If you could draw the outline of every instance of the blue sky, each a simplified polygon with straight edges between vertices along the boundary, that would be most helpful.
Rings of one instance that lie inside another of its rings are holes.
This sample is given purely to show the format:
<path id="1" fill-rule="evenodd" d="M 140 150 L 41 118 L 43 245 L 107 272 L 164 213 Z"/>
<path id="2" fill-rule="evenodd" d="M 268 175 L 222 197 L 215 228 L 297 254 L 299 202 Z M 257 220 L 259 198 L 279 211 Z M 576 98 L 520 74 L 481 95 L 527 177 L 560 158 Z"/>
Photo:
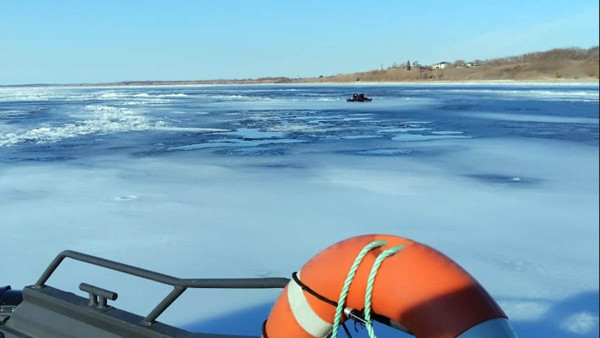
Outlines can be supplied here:
<path id="1" fill-rule="evenodd" d="M 486 59 L 564 47 L 578 47 L 587 48 L 598 45 L 598 0 L 546 1 L 394 1 L 262 1 L 202 0 L 177 1 L 133 0 L 69 1 L 0 0 L 0 84 L 107 82 L 133 80 L 187 80 L 249 78 L 269 76 L 305 77 L 372 70 L 409 60 L 427 64 L 443 61 Z"/>

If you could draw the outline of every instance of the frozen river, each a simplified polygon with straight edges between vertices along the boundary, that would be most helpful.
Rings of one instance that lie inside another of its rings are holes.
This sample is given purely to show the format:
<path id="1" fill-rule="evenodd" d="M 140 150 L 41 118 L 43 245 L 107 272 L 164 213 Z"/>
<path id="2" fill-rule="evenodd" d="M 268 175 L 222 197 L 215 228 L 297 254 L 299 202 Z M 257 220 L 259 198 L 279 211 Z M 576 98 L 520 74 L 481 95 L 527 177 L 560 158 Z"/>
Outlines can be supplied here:
<path id="1" fill-rule="evenodd" d="M 244 277 L 288 277 L 320 250 L 344 238 L 367 233 L 387 233 L 411 238 L 437 248 L 468 270 L 496 299 L 521 337 L 598 337 L 599 230 L 598 165 L 599 105 L 598 84 L 444 84 L 440 85 L 300 85 L 124 87 L 0 87 L 0 224 L 6 253 L 0 264 L 0 282 L 18 289 L 33 283 L 59 251 L 72 249 L 183 278 Z M 223 333 L 260 334 L 260 327 L 280 290 L 246 291 L 188 290 L 159 320 L 189 329 Z M 81 281 L 119 292 L 115 306 L 145 315 L 170 291 L 168 287 L 66 262 L 47 283 L 83 295 L 77 288 Z M 374 99 L 369 103 L 345 102 L 356 91 Z M 383 338 L 390 332 L 379 328 Z"/>

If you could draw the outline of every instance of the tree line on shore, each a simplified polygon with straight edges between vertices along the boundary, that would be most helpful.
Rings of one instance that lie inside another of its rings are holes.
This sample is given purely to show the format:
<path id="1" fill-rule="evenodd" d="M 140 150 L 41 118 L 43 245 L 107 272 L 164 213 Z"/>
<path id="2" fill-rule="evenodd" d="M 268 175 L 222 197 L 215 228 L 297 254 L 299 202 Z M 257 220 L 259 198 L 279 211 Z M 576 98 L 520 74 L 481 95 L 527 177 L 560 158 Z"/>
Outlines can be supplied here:
<path id="1" fill-rule="evenodd" d="M 521 55 L 484 60 L 474 60 L 469 62 L 458 60 L 427 66 L 420 65 L 417 61 L 395 64 L 388 68 L 370 71 L 302 79 L 293 82 L 348 82 L 365 81 L 369 82 L 440 81 L 476 81 L 495 80 L 548 81 L 575 80 L 591 80 L 599 78 L 599 48 L 596 46 L 588 49 L 576 48 L 563 48 L 540 52 L 534 52 Z"/>
<path id="2" fill-rule="evenodd" d="M 284 83 L 331 83 L 368 82 L 416 82 L 439 81 L 492 81 L 496 80 L 533 81 L 590 81 L 599 79 L 599 46 L 587 49 L 577 48 L 562 48 L 539 52 L 534 52 L 521 55 L 484 60 L 475 60 L 468 62 L 461 60 L 445 63 L 444 69 L 437 69 L 431 66 L 423 66 L 417 61 L 395 64 L 387 68 L 362 72 L 303 78 L 275 77 L 267 77 L 252 79 L 225 79 L 203 80 L 161 81 L 126 81 L 107 83 L 91 83 L 72 84 L 67 86 L 119 86 L 164 85 L 228 84 L 261 84 Z"/>

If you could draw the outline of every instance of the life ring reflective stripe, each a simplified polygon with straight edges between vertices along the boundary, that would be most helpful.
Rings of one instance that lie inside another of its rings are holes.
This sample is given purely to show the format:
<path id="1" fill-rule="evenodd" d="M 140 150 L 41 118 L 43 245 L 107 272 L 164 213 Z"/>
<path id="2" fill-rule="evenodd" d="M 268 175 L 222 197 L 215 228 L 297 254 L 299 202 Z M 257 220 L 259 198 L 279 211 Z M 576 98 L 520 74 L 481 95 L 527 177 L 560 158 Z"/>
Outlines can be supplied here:
<path id="1" fill-rule="evenodd" d="M 309 299 L 319 299 L 309 292 L 304 290 L 302 286 L 293 278 L 290 281 L 275 304 L 267 321 L 263 329 L 263 338 L 278 337 L 278 335 L 272 336 L 270 332 L 278 334 L 282 337 L 297 337 L 301 338 L 324 337 L 330 332 L 333 325 L 333 315 L 329 320 L 325 320 L 318 315 L 313 309 L 310 304 Z M 301 271 L 296 274 L 296 278 L 300 279 Z M 328 304 L 334 310 L 335 306 Z"/>
<path id="2" fill-rule="evenodd" d="M 312 309 L 300 285 L 293 279 L 288 283 L 287 290 L 287 296 L 290 307 L 295 319 L 304 330 L 313 337 L 322 337 L 326 335 L 331 331 L 332 323 L 321 319 Z M 300 272 L 296 275 L 300 278 Z"/>
<path id="3" fill-rule="evenodd" d="M 384 260 L 380 267 L 373 286 L 372 299 L 372 311 L 400 323 L 418 337 L 456 337 L 481 323 L 506 316 L 497 304 L 478 282 L 456 263 L 439 252 L 423 244 L 404 238 L 388 235 L 366 235 L 348 239 L 334 244 L 312 258 L 300 269 L 301 281 L 321 296 L 337 301 L 348 271 L 356 256 L 364 246 L 373 241 L 385 240 L 388 244 L 373 250 L 366 255 L 358 269 L 346 300 L 346 307 L 363 310 L 367 278 L 375 259 L 383 250 L 400 245 L 406 246 L 401 252 Z M 263 329 L 269 338 L 322 337 L 330 332 L 336 308 L 302 289 L 292 279 L 282 294 L 275 303 Z M 514 337 L 505 333 L 499 337 Z"/>

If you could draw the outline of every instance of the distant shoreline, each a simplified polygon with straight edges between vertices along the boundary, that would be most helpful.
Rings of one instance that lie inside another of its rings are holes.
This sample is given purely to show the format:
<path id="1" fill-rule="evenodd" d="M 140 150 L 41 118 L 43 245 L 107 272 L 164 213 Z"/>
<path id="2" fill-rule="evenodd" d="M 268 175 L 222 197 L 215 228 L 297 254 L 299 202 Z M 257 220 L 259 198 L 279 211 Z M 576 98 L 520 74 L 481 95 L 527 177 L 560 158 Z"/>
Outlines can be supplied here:
<path id="1" fill-rule="evenodd" d="M 526 80 L 442 80 L 416 81 L 362 81 L 350 82 L 338 81 L 316 82 L 292 80 L 288 82 L 244 80 L 227 80 L 221 81 L 215 80 L 203 81 L 132 81 L 101 83 L 79 83 L 57 84 L 31 84 L 9 85 L 0 85 L 0 87 L 122 87 L 165 86 L 199 86 L 203 85 L 207 86 L 214 85 L 346 85 L 350 86 L 367 85 L 403 85 L 468 84 L 509 84 L 556 85 L 560 84 L 571 85 L 582 84 L 580 85 L 600 84 L 598 79 L 592 78 L 580 79 L 548 79 Z"/>
<path id="2" fill-rule="evenodd" d="M 383 84 L 416 84 L 467 83 L 479 84 L 484 83 L 504 83 L 508 84 L 525 83 L 553 84 L 560 83 L 599 83 L 599 49 L 597 46 L 587 49 L 573 48 L 552 50 L 489 60 L 476 60 L 472 62 L 466 62 L 459 60 L 452 62 L 442 62 L 429 66 L 424 66 L 415 62 L 392 66 L 385 69 L 374 70 L 354 73 L 302 78 L 274 77 L 265 77 L 253 79 L 176 80 L 171 81 L 155 80 L 107 82 L 99 83 L 35 84 L 9 85 L 0 85 L 0 87 L 46 87 L 50 86 L 75 87 L 150 86 L 220 85 L 296 84 Z"/>
<path id="3" fill-rule="evenodd" d="M 314 78 L 289 79 L 275 78 L 248 79 L 236 80 L 212 80 L 156 81 L 128 81 L 92 83 L 38 84 L 0 85 L 0 87 L 125 87 L 148 86 L 197 86 L 204 85 L 208 86 L 213 85 L 415 85 L 438 84 L 545 84 L 580 84 L 584 85 L 595 84 L 599 84 L 599 78 L 586 77 L 588 78 L 549 78 L 527 79 L 479 79 L 457 80 L 432 80 L 385 81 L 336 81 L 335 79 L 321 80 Z"/>

